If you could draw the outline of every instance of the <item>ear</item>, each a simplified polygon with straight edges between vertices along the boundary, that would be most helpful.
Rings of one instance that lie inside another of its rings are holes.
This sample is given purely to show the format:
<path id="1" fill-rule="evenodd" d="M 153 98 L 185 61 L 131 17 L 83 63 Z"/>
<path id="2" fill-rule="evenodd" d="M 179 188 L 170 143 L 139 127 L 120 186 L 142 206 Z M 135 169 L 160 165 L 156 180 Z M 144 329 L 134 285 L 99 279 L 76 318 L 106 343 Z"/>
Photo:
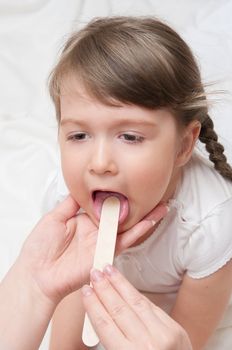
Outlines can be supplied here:
<path id="1" fill-rule="evenodd" d="M 199 136 L 201 128 L 201 124 L 198 120 L 194 120 L 183 130 L 179 149 L 176 160 L 176 164 L 179 168 L 180 167 L 184 165 L 188 162 L 191 157 L 195 144 Z"/>

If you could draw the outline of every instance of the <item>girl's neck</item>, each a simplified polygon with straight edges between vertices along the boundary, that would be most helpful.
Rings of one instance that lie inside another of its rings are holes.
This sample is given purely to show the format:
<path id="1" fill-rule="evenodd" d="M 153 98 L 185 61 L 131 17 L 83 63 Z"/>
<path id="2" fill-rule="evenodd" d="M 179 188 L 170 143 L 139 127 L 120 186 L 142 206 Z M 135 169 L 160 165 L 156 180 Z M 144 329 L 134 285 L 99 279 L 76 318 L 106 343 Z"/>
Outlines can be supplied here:
<path id="1" fill-rule="evenodd" d="M 179 169 L 175 169 L 171 180 L 163 197 L 161 201 L 165 203 L 168 203 L 169 200 L 174 198 L 176 193 L 177 187 L 178 189 L 178 184 L 180 183 L 182 176 L 182 168 L 177 168 Z"/>
<path id="2" fill-rule="evenodd" d="M 165 193 L 161 201 L 164 203 L 168 203 L 169 200 L 174 198 L 175 196 L 176 190 L 180 181 L 181 181 L 182 173 L 182 172 L 181 168 L 178 168 L 173 175 L 166 192 Z M 132 245 L 132 247 L 136 246 L 142 243 L 152 235 L 159 225 L 162 220 L 155 225 L 155 226 L 150 229 L 141 237 Z"/>

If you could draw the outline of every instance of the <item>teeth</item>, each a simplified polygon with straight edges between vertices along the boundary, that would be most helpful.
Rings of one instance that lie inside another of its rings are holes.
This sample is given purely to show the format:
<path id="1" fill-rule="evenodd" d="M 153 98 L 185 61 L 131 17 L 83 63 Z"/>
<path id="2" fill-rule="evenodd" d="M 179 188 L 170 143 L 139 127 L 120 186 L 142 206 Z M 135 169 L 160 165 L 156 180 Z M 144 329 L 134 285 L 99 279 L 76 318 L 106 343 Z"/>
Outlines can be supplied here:
<path id="1" fill-rule="evenodd" d="M 125 198 L 127 201 L 127 197 L 122 194 L 118 192 L 103 190 L 95 190 L 94 192 L 93 190 L 92 197 L 95 202 L 98 193 L 100 197 L 105 195 L 106 195 L 106 197 L 110 196 L 114 196 L 118 198 L 119 200 L 123 198 Z"/>

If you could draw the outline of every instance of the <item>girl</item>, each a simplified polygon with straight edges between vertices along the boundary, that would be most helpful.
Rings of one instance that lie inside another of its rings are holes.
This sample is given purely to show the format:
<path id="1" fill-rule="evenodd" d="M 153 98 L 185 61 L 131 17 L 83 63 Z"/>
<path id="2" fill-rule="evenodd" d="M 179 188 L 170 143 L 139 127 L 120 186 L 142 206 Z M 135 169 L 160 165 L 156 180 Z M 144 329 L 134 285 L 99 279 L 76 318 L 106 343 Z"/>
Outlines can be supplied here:
<path id="1" fill-rule="evenodd" d="M 119 235 L 132 228 L 160 203 L 168 201 L 170 211 L 160 224 L 149 230 L 128 249 L 115 259 L 115 264 L 132 284 L 168 313 L 186 329 L 194 350 L 207 349 L 231 349 L 232 311 L 230 300 L 232 288 L 232 240 L 231 235 L 232 185 L 232 170 L 227 161 L 208 112 L 207 101 L 197 65 L 189 48 L 176 32 L 163 23 L 153 18 L 114 17 L 94 20 L 78 33 L 74 33 L 65 46 L 60 60 L 51 75 L 50 90 L 56 109 L 59 126 L 59 137 L 63 175 L 70 193 L 86 212 L 94 224 L 98 226 L 102 203 L 106 197 L 113 194 L 120 199 Z M 50 349 L 85 349 L 80 337 L 83 321 L 80 317 L 82 307 L 78 292 L 64 299 L 57 309 L 54 319 Z M 195 146 L 198 140 L 204 143 L 209 154 L 209 162 Z"/>

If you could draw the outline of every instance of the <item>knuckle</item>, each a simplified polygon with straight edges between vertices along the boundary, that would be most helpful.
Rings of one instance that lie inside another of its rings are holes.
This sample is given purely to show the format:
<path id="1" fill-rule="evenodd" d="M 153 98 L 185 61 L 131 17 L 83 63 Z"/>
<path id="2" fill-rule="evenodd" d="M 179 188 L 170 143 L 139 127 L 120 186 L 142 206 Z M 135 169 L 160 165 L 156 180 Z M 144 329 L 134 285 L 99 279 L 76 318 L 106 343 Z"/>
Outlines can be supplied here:
<path id="1" fill-rule="evenodd" d="M 172 329 L 172 331 L 169 330 L 169 336 L 165 338 L 165 349 L 170 350 L 175 350 L 180 347 L 181 349 L 182 347 L 182 345 L 184 336 L 184 332 L 180 327 L 176 327 Z"/>
<path id="2" fill-rule="evenodd" d="M 149 338 L 150 339 L 146 339 L 145 344 L 144 342 L 143 348 L 147 350 L 152 350 L 156 349 L 154 342 Z M 166 350 L 166 348 L 164 349 Z"/>
<path id="3" fill-rule="evenodd" d="M 148 306 L 148 302 L 147 301 L 143 296 L 139 295 L 138 296 L 134 296 L 132 300 L 131 301 L 132 306 L 141 311 L 147 310 Z"/>
<path id="4" fill-rule="evenodd" d="M 170 337 L 167 341 L 165 345 L 165 349 L 170 350 L 176 350 L 176 347 L 179 345 L 177 345 L 178 343 L 175 338 L 176 337 Z"/>
<path id="5" fill-rule="evenodd" d="M 155 350 L 155 348 L 153 342 L 148 342 L 146 345 L 146 349 L 149 350 Z"/>
<path id="6" fill-rule="evenodd" d="M 137 340 L 136 345 L 139 346 L 135 348 L 137 349 L 144 350 L 153 350 L 157 349 L 161 350 L 161 348 L 158 344 L 157 341 L 154 341 L 154 336 L 152 335 L 148 332 L 147 332 L 144 334 L 138 339 Z M 134 350 L 135 350 L 134 346 L 133 349 Z M 165 348 L 164 348 L 165 350 L 167 349 Z M 162 348 L 163 350 L 163 347 Z"/>
<path id="7" fill-rule="evenodd" d="M 102 329 L 106 328 L 110 326 L 110 320 L 107 318 L 101 315 L 97 315 L 94 321 L 94 323 L 96 327 L 97 328 Z"/>
<path id="8" fill-rule="evenodd" d="M 115 319 L 121 316 L 125 312 L 127 307 L 126 306 L 125 304 L 117 304 L 119 305 L 115 305 L 113 306 L 111 311 L 110 314 L 113 319 Z"/>
<path id="9" fill-rule="evenodd" d="M 95 289 L 102 293 L 104 295 L 106 294 L 104 293 L 109 293 L 110 283 L 105 278 L 101 280 L 95 285 Z"/>
<path id="10" fill-rule="evenodd" d="M 168 332 L 165 336 L 164 334 L 160 337 L 159 342 L 160 340 L 160 344 L 162 347 L 162 349 L 169 350 L 177 350 L 178 348 L 178 346 L 176 342 L 176 338 L 172 335 L 169 333 Z"/>
<path id="11" fill-rule="evenodd" d="M 191 343 L 188 335 L 186 331 L 179 325 L 178 324 L 175 330 L 175 338 L 178 339 L 178 344 L 181 349 L 185 347 L 188 348 L 192 348 L 191 345 Z"/>
<path id="12" fill-rule="evenodd" d="M 182 328 L 181 328 L 177 323 L 173 329 L 173 337 L 178 338 L 176 339 L 180 339 L 182 338 L 184 333 L 185 333 L 184 329 Z"/>

